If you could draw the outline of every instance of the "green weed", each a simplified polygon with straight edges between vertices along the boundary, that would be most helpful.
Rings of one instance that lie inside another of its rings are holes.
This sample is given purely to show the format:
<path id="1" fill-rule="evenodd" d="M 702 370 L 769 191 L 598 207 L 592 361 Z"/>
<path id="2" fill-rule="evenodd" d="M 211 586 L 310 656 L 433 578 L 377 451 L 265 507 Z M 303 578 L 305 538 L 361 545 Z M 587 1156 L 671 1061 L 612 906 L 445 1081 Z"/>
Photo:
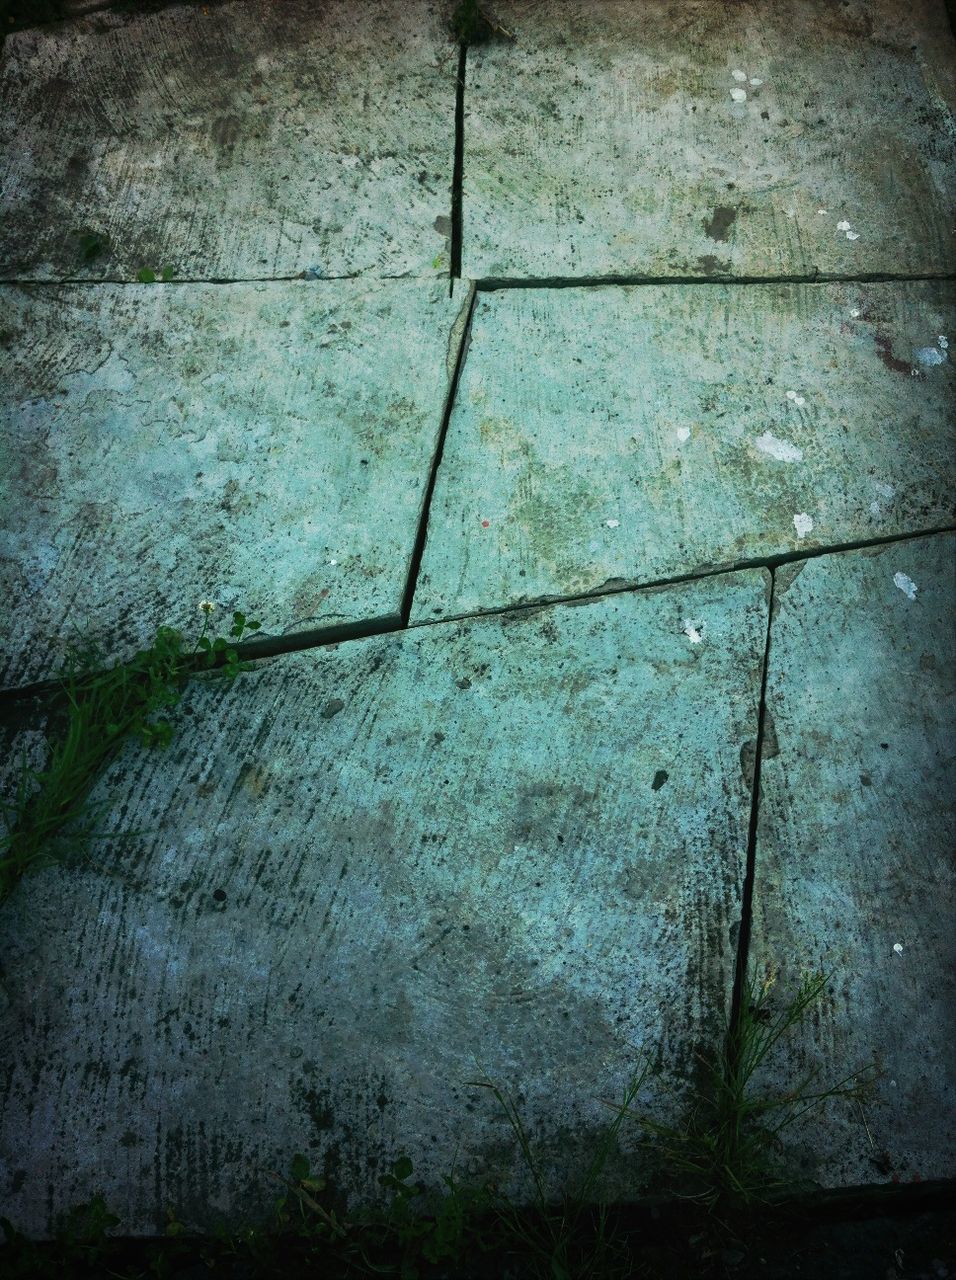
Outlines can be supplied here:
<path id="1" fill-rule="evenodd" d="M 522 1159 L 531 1176 L 534 1191 L 531 1215 L 498 1194 L 495 1199 L 495 1209 L 507 1236 L 521 1246 L 539 1275 L 548 1280 L 595 1280 L 600 1277 L 632 1275 L 625 1251 L 609 1231 L 606 1208 L 599 1201 L 594 1221 L 594 1194 L 601 1174 L 612 1152 L 617 1148 L 619 1131 L 649 1073 L 650 1065 L 646 1064 L 628 1085 L 622 1102 L 616 1106 L 616 1117 L 603 1131 L 580 1181 L 557 1207 L 548 1201 L 543 1173 L 516 1104 L 497 1085 L 488 1080 L 472 1081 L 472 1085 L 489 1090 L 504 1113 L 515 1136 Z"/>
<path id="2" fill-rule="evenodd" d="M 138 282 L 146 284 L 154 283 L 158 281 L 163 282 L 169 282 L 173 277 L 174 272 L 172 267 L 167 265 L 162 268 L 158 273 L 153 269 L 148 267 L 144 267 L 139 270 L 136 277 Z"/>
<path id="3" fill-rule="evenodd" d="M 46 769 L 35 771 L 22 762 L 14 801 L 2 804 L 7 830 L 0 838 L 0 903 L 7 898 L 25 873 L 64 858 L 63 837 L 69 831 L 66 849 L 75 849 L 96 835 L 84 822 L 91 814 L 86 801 L 94 782 L 125 741 L 131 738 L 148 747 L 166 747 L 174 734 L 169 712 L 178 704 L 189 676 L 209 669 L 231 680 L 250 665 L 240 661 L 236 645 L 247 631 L 256 631 L 260 624 L 235 611 L 228 638 L 207 635 L 213 604 L 203 601 L 203 630 L 191 647 L 180 631 L 165 626 L 158 628 L 152 646 L 137 653 L 129 662 L 102 671 L 95 648 L 72 649 L 47 708 L 53 731 L 48 735 Z"/>
<path id="4" fill-rule="evenodd" d="M 821 996 L 829 979 L 825 975 L 805 976 L 795 996 L 774 1015 L 769 1006 L 769 996 L 776 982 L 773 972 L 761 982 L 751 977 L 744 993 L 736 1026 L 729 1028 L 714 1054 L 700 1058 L 706 1084 L 697 1091 L 681 1125 L 664 1125 L 644 1115 L 631 1114 L 647 1135 L 643 1146 L 653 1154 L 673 1189 L 711 1209 L 737 1210 L 768 1202 L 799 1188 L 783 1170 L 781 1133 L 808 1111 L 833 1098 L 861 1099 L 873 1088 L 876 1068 L 871 1065 L 857 1070 L 832 1085 L 820 1088 L 814 1071 L 785 1093 L 765 1095 L 755 1091 L 755 1078 L 785 1035 L 803 1020 L 808 1010 Z"/>

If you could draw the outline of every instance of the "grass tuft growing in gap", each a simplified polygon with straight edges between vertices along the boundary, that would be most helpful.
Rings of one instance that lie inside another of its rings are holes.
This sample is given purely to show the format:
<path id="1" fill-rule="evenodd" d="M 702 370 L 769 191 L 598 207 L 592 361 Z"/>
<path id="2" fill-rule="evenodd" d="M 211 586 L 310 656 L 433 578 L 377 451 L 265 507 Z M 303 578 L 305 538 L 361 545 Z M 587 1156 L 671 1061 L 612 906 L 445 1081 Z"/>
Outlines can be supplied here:
<path id="1" fill-rule="evenodd" d="M 208 636 L 211 602 L 200 605 L 204 617 L 201 634 L 190 648 L 182 632 L 167 626 L 159 627 L 152 645 L 136 654 L 130 661 L 103 671 L 99 652 L 92 646 L 71 649 L 47 709 L 52 732 L 48 732 L 46 768 L 34 770 L 22 759 L 13 800 L 0 802 L 7 832 L 0 836 L 0 902 L 6 900 L 26 873 L 65 859 L 97 835 L 90 822 L 89 794 L 101 772 L 130 738 L 147 747 L 167 747 L 175 731 L 168 714 L 177 705 L 190 676 L 206 670 L 231 680 L 251 665 L 241 662 L 235 647 L 246 631 L 256 631 L 260 624 L 236 610 L 228 638 Z"/>
<path id="2" fill-rule="evenodd" d="M 861 1099 L 870 1095 L 878 1073 L 875 1064 L 866 1065 L 832 1084 L 820 1088 L 815 1070 L 782 1094 L 761 1094 L 755 1091 L 755 1078 L 788 1032 L 802 1022 L 809 1008 L 819 1000 L 830 978 L 822 974 L 805 976 L 795 996 L 774 1014 L 768 1002 L 777 978 L 772 971 L 762 981 L 752 978 L 747 982 L 736 1026 L 730 1027 L 712 1057 L 701 1057 L 706 1085 L 696 1094 L 681 1125 L 665 1125 L 645 1115 L 632 1115 L 646 1133 L 645 1146 L 653 1154 L 675 1194 L 698 1202 L 711 1211 L 744 1211 L 802 1189 L 799 1180 L 785 1174 L 781 1133 L 806 1113 L 833 1098 Z"/>

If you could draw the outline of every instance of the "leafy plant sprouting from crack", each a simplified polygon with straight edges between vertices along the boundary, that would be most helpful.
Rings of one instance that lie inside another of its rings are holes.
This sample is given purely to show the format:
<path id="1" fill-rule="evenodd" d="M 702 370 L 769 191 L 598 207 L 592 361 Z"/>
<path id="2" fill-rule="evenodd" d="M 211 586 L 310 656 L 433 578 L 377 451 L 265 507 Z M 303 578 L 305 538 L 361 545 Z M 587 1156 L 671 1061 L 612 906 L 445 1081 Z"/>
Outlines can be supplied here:
<path id="1" fill-rule="evenodd" d="M 53 732 L 48 736 L 46 768 L 32 770 L 23 759 L 13 802 L 2 802 L 7 830 L 0 838 L 0 902 L 6 899 L 26 872 L 61 859 L 66 851 L 94 838 L 87 799 L 98 776 L 128 738 L 147 746 L 166 747 L 174 734 L 168 712 L 179 702 L 189 677 L 206 670 L 231 680 L 251 665 L 240 660 L 235 646 L 246 632 L 256 631 L 260 625 L 236 610 L 228 638 L 208 636 L 209 620 L 215 606 L 206 600 L 199 606 L 204 616 L 201 633 L 190 649 L 182 632 L 167 626 L 158 627 L 152 646 L 137 653 L 130 661 L 103 671 L 99 652 L 93 647 L 72 650 L 46 707 Z"/>

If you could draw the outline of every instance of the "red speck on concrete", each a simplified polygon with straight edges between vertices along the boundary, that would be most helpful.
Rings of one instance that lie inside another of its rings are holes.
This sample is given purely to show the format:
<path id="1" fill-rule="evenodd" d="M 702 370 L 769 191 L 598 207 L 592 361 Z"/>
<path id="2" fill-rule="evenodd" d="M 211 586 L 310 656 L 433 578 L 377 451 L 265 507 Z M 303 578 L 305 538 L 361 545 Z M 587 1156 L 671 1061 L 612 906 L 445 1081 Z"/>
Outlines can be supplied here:
<path id="1" fill-rule="evenodd" d="M 490 522 L 486 519 L 481 522 L 483 528 L 487 528 L 490 526 Z"/>

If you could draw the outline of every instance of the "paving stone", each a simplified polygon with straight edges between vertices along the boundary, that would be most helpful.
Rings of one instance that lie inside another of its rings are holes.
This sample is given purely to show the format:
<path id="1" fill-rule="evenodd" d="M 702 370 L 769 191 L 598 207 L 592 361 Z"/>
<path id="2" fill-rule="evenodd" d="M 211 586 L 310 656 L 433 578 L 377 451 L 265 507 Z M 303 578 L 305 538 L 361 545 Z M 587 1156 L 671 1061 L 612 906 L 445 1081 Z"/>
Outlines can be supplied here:
<path id="1" fill-rule="evenodd" d="M 331 0 L 317 7 L 310 0 L 246 0 L 219 6 L 172 6 L 153 13 L 99 12 L 60 25 L 15 33 L 5 42 L 0 87 L 0 169 L 5 210 L 0 232 L 0 277 L 8 279 L 133 278 L 142 267 L 171 267 L 177 279 L 432 275 L 448 271 L 457 61 L 438 1 Z M 84 264 L 82 233 L 108 237 L 108 248 Z"/>
<path id="2" fill-rule="evenodd" d="M 91 634 L 112 654 L 125 657 L 164 624 L 194 631 L 202 598 L 245 611 L 273 635 L 372 620 L 397 621 L 468 301 L 467 293 L 450 300 L 444 283 L 341 281 L 234 285 L 8 286 L 3 290 L 4 344 L 0 356 L 4 409 L 0 425 L 3 485 L 0 587 L 6 613 L 1 681 L 9 687 L 47 676 L 58 665 L 65 642 Z"/>
<path id="3" fill-rule="evenodd" d="M 199 1224 L 270 1204 L 276 1193 L 266 1174 L 303 1150 L 356 1201 L 376 1197 L 376 1175 L 403 1152 L 431 1188 L 455 1165 L 461 1176 L 494 1173 L 519 1197 L 532 1191 L 509 1129 L 489 1095 L 466 1084 L 485 1075 L 517 1094 L 551 1188 L 580 1177 L 583 1158 L 644 1051 L 660 1066 L 678 1101 L 696 1049 L 715 1034 L 730 995 L 751 796 L 739 759 L 754 740 L 767 619 L 768 574 L 750 571 L 670 588 L 384 635 L 273 659 L 232 686 L 193 685 L 174 744 L 151 756 L 131 749 L 105 775 L 92 800 L 109 798 L 117 827 L 140 836 L 96 847 L 100 868 L 48 869 L 24 880 L 0 911 L 0 953 L 8 1005 L 0 1020 L 7 1070 L 0 1088 L 0 1172 L 7 1215 L 25 1230 L 46 1231 L 52 1213 L 100 1189 L 131 1232 L 157 1230 L 169 1205 Z M 634 1134 L 626 1133 L 604 1190 L 628 1196 L 641 1184 Z M 676 1103 L 655 1080 L 640 1097 L 658 1117 L 670 1116 Z M 696 643 L 684 631 L 689 616 L 703 635 Z"/>
<path id="4" fill-rule="evenodd" d="M 430 510 L 428 536 L 412 616 L 417 621 L 693 573 L 801 550 L 937 529 L 953 523 L 956 440 L 952 409 L 954 374 L 948 343 L 955 330 L 952 285 L 929 282 L 884 284 L 637 286 L 479 292 L 464 366 Z"/>
<path id="5" fill-rule="evenodd" d="M 664 277 L 945 272 L 954 268 L 953 224 L 956 57 L 944 5 L 933 0 L 832 3 L 816 0 L 774 5 L 703 0 L 677 5 L 660 0 L 575 0 L 550 6 L 532 0 L 499 0 L 494 13 L 512 37 L 469 49 L 464 136 L 463 271 L 474 278 L 578 277 L 629 274 Z"/>
<path id="6" fill-rule="evenodd" d="M 885 1074 L 865 1109 L 845 1099 L 804 1117 L 802 1157 L 818 1181 L 830 1186 L 916 1180 L 956 1175 L 956 1052 L 952 1022 L 956 1001 L 956 864 L 952 839 L 956 823 L 956 652 L 952 626 L 956 596 L 956 538 L 949 535 L 799 562 L 776 573 L 755 886 L 753 952 L 757 973 L 776 967 L 780 996 L 790 996 L 805 972 L 831 973 L 828 994 L 794 1036 L 785 1061 L 774 1064 L 774 1076 L 794 1082 L 815 1068 L 824 1086 L 875 1060 Z"/>

